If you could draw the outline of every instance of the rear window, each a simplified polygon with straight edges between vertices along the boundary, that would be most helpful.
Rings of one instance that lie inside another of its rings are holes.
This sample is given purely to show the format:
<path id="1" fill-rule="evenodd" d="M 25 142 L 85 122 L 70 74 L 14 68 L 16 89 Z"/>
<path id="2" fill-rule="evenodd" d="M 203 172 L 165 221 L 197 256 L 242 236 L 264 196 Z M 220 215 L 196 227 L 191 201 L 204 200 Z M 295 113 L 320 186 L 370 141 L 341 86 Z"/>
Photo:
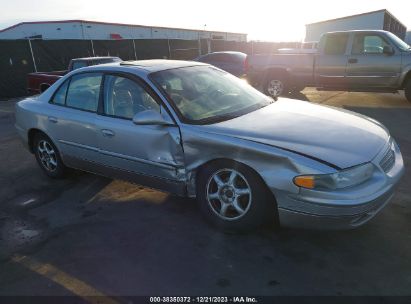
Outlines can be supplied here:
<path id="1" fill-rule="evenodd" d="M 233 63 L 241 63 L 245 60 L 246 56 L 247 55 L 235 54 L 225 54 L 223 58 L 223 61 Z"/>
<path id="2" fill-rule="evenodd" d="M 340 33 L 336 34 L 327 34 L 324 49 L 324 54 L 329 55 L 341 55 L 345 54 L 347 44 L 348 40 L 348 34 L 346 33 Z"/>
<path id="3" fill-rule="evenodd" d="M 205 55 L 205 56 L 200 58 L 199 61 L 207 63 L 214 62 L 236 63 L 240 63 L 244 61 L 246 57 L 246 54 L 238 54 L 218 53 L 214 53 L 214 54 Z"/>
<path id="4" fill-rule="evenodd" d="M 199 60 L 202 62 L 218 62 L 222 61 L 223 57 L 222 54 L 210 54 L 206 55 Z"/>
<path id="5" fill-rule="evenodd" d="M 102 59 L 98 59 L 93 61 L 93 65 L 105 64 L 107 63 L 118 62 L 122 60 L 119 58 L 104 58 Z"/>
<path id="6" fill-rule="evenodd" d="M 87 65 L 87 62 L 85 61 L 74 61 L 72 65 L 72 70 L 78 69 L 84 67 L 88 66 Z"/>

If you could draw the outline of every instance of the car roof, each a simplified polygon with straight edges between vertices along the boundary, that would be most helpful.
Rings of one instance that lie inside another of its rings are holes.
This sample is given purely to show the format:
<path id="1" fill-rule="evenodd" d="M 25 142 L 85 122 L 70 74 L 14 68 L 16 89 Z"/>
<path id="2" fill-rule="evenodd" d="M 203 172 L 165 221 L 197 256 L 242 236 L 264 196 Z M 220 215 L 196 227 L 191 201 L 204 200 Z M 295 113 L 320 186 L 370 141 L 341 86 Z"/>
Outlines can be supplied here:
<path id="1" fill-rule="evenodd" d="M 109 68 L 111 70 L 116 70 L 129 71 L 131 70 L 143 72 L 146 74 L 166 70 L 185 67 L 207 65 L 207 64 L 191 61 L 170 60 L 162 59 L 156 59 L 152 60 L 148 60 L 126 61 L 120 62 L 110 63 L 82 68 L 82 70 L 88 69 L 89 70 L 101 70 Z"/>
<path id="2" fill-rule="evenodd" d="M 218 52 L 213 52 L 203 55 L 204 56 L 210 55 L 213 54 L 223 54 L 238 55 L 248 55 L 242 52 L 234 51 L 220 51 Z"/>
<path id="3" fill-rule="evenodd" d="M 74 61 L 81 61 L 94 60 L 111 59 L 119 59 L 119 57 L 111 56 L 99 56 L 97 57 L 89 57 L 75 58 L 71 60 Z"/>
<path id="4" fill-rule="evenodd" d="M 349 33 L 347 34 L 352 33 L 389 33 L 388 31 L 382 30 L 376 30 L 371 29 L 367 30 L 354 30 L 338 31 L 334 31 L 325 33 L 325 35 L 330 34 Z"/>

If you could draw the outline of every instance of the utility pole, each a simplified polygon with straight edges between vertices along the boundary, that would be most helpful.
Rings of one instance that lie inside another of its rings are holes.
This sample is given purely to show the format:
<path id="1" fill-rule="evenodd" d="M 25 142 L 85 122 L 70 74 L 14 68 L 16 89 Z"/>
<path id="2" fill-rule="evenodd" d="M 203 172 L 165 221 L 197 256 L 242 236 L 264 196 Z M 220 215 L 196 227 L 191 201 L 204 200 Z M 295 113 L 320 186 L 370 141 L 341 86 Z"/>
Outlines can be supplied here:
<path id="1" fill-rule="evenodd" d="M 93 40 L 91 39 L 90 38 L 91 44 L 93 57 L 95 57 L 95 53 L 94 49 Z"/>
<path id="2" fill-rule="evenodd" d="M 133 39 L 132 38 L 134 52 L 135 58 L 135 60 L 138 60 L 136 50 L 135 40 Z"/>
<path id="3" fill-rule="evenodd" d="M 34 53 L 32 47 L 31 40 L 32 39 L 28 38 L 28 41 L 31 54 L 34 67 L 35 71 L 36 72 L 37 72 L 37 68 L 35 60 Z"/>

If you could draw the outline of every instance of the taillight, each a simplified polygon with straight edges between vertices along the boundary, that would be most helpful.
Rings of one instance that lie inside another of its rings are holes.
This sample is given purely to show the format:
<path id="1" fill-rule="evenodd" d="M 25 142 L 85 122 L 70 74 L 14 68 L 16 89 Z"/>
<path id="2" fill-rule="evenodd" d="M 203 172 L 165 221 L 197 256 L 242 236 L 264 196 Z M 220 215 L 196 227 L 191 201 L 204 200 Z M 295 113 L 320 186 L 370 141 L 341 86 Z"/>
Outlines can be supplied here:
<path id="1" fill-rule="evenodd" d="M 247 74 L 249 67 L 249 65 L 248 56 L 247 56 L 244 61 L 244 73 Z"/>

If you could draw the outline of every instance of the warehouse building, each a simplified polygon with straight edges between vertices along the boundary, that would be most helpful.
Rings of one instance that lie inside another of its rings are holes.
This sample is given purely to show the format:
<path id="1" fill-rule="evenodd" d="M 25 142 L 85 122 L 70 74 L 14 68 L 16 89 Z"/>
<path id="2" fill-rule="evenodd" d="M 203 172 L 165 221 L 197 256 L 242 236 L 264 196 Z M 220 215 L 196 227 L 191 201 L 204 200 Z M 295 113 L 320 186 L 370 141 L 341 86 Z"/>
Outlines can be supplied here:
<path id="1" fill-rule="evenodd" d="M 79 20 L 64 20 L 61 21 L 23 22 L 1 30 L 0 31 L 0 39 L 16 40 L 17 39 L 35 39 L 54 40 L 69 39 L 92 40 L 111 40 L 134 39 L 172 39 L 193 40 L 202 39 L 217 40 L 236 41 L 243 42 L 247 41 L 247 34 L 241 33 L 224 32 L 186 29 L 149 26 L 91 21 Z"/>
<path id="2" fill-rule="evenodd" d="M 351 16 L 350 16 L 329 20 L 308 24 L 306 26 L 306 36 L 305 41 L 319 41 L 321 35 L 327 32 L 351 30 L 385 30 L 393 33 L 402 39 L 405 39 L 406 33 L 406 26 L 399 21 L 398 19 L 385 9 Z"/>
<path id="3" fill-rule="evenodd" d="M 409 44 L 410 46 L 411 44 L 411 31 L 407 32 L 405 40 L 405 42 Z"/>

